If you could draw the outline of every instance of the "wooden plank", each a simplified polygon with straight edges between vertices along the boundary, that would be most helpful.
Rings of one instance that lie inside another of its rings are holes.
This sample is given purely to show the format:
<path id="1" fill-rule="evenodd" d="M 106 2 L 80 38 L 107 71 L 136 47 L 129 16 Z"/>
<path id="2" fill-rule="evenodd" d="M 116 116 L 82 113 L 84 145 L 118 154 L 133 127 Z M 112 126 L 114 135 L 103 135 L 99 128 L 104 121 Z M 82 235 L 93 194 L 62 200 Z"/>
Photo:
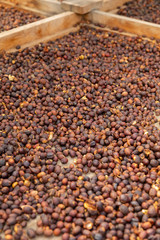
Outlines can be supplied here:
<path id="1" fill-rule="evenodd" d="M 63 0 L 61 6 L 62 4 L 62 8 L 67 11 L 72 11 L 79 14 L 85 14 L 89 12 L 94 9 L 98 9 L 100 8 L 102 4 L 102 0 Z"/>
<path id="2" fill-rule="evenodd" d="M 9 2 L 5 0 L 0 0 L 0 4 L 2 4 L 8 7 L 13 7 L 19 10 L 22 10 L 33 13 L 39 16 L 46 17 L 51 15 L 47 13 L 32 7 L 29 7 L 24 5 L 18 4 L 14 4 L 13 2 Z"/>
<path id="3" fill-rule="evenodd" d="M 119 6 L 121 6 L 126 2 L 130 0 L 59 0 L 61 1 L 53 0 L 12 0 L 12 4 L 16 4 L 21 7 L 23 7 L 40 10 L 49 14 L 55 13 L 59 13 L 63 12 L 63 8 L 66 11 L 72 11 L 79 14 L 85 14 L 89 12 L 94 9 L 99 9 L 103 11 L 109 11 L 115 9 Z M 11 3 L 9 0 L 0 0 L 7 3 Z"/>
<path id="4" fill-rule="evenodd" d="M 34 0 L 34 6 L 38 9 L 45 12 L 50 13 L 60 13 L 64 12 L 64 11 L 61 6 L 61 3 L 56 0 Z"/>
<path id="5" fill-rule="evenodd" d="M 44 43 L 49 41 L 53 41 L 64 36 L 70 34 L 68 33 L 79 31 L 80 27 L 80 25 L 78 25 L 78 26 L 65 29 L 65 30 L 58 32 L 52 35 L 51 35 L 38 39 L 31 42 L 27 43 L 21 45 L 21 50 L 23 50 L 23 49 L 28 47 L 32 47 L 38 44 L 43 42 Z M 9 52 L 14 52 L 18 50 L 16 48 L 12 48 L 6 51 Z"/>
<path id="6" fill-rule="evenodd" d="M 126 17 L 118 15 L 111 13 L 106 13 L 101 11 L 95 10 L 85 16 L 85 19 L 89 20 L 93 23 L 106 25 L 108 27 L 113 28 L 117 27 L 127 32 L 132 33 L 138 35 L 143 35 L 150 38 L 153 37 L 159 39 L 160 39 L 160 25 L 144 21 Z"/>
<path id="7" fill-rule="evenodd" d="M 122 31 L 114 30 L 108 27 L 101 27 L 91 23 L 82 23 L 81 26 L 88 26 L 95 29 L 100 30 L 104 32 L 106 32 L 106 37 L 110 31 L 110 33 L 115 33 L 119 35 L 131 37 L 135 37 L 138 35 L 131 33 Z M 156 41 L 150 38 L 144 37 L 141 38 L 144 40 L 146 40 L 152 42 L 152 43 Z"/>
<path id="8" fill-rule="evenodd" d="M 21 3 L 22 5 L 22 1 L 20 0 L 5 0 L 3 1 L 9 2 L 14 4 L 18 4 Z M 31 4 L 32 1 L 33 3 L 33 0 L 23 0 L 23 4 L 26 5 Z"/>
<path id="9" fill-rule="evenodd" d="M 66 12 L 47 18 L 43 19 L 33 23 L 28 24 L 24 26 L 19 27 L 6 32 L 2 32 L 0 35 L 0 51 L 7 50 L 14 48 L 18 45 L 21 45 L 28 44 L 35 41 L 40 42 L 41 42 L 43 38 L 46 38 L 53 35 L 72 27 L 76 24 L 80 22 L 81 18 L 81 17 L 71 12 Z"/>
<path id="10" fill-rule="evenodd" d="M 129 1 L 130 0 L 104 0 L 100 9 L 98 10 L 105 11 L 110 11 L 116 9 L 116 8 L 121 6 L 125 3 Z"/>
<path id="11" fill-rule="evenodd" d="M 18 0 L 11 2 L 8 0 L 0 0 L 0 2 L 5 3 L 14 7 L 17 7 L 34 12 L 40 13 L 47 16 L 55 14 L 64 12 L 64 11 L 61 7 L 61 3 L 56 0 L 29 0 L 21 1 L 23 0 Z"/>
<path id="12" fill-rule="evenodd" d="M 33 7 L 33 4 L 34 0 L 22 0 L 24 1 L 20 0 L 3 0 L 0 2 L 6 2 L 4 3 L 15 5 L 13 6 L 21 5 L 19 6 L 24 6 Z"/>
<path id="13" fill-rule="evenodd" d="M 125 32 L 120 32 L 116 30 L 110 29 L 112 28 L 104 27 L 97 26 L 91 23 L 84 23 L 80 25 L 84 26 L 88 26 L 92 28 L 106 32 L 107 36 L 108 34 L 108 32 L 114 33 L 125 36 L 133 37 L 138 36 L 136 34 Z M 146 38 L 142 38 L 144 39 L 151 40 L 147 38 Z"/>

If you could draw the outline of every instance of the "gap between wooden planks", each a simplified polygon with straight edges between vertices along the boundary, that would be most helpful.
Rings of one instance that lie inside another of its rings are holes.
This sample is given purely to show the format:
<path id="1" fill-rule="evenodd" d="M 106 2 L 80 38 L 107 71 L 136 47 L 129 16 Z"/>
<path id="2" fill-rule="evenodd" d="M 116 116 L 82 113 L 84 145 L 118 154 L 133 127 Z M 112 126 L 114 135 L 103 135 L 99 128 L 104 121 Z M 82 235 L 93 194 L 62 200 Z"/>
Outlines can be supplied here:
<path id="1" fill-rule="evenodd" d="M 67 30 L 74 27 L 74 25 L 78 24 L 81 20 L 81 16 L 74 14 L 76 13 L 70 12 L 66 12 L 57 15 L 40 20 L 20 27 L 4 32 L 0 33 L 0 51 L 6 51 L 10 49 L 14 49 L 17 45 L 23 46 L 27 46 L 39 43 L 43 41 L 44 40 L 49 40 L 54 37 L 54 35 L 58 37 L 58 35 L 63 36 L 66 31 L 67 35 L 69 33 Z"/>
<path id="2" fill-rule="evenodd" d="M 127 32 L 142 36 L 145 36 L 151 38 L 155 38 L 160 39 L 160 25 L 144 21 L 126 17 L 111 13 L 108 12 L 108 13 L 96 10 L 95 10 L 91 12 L 87 14 L 86 13 L 85 19 L 91 21 L 91 23 L 97 24 L 101 24 L 105 25 L 110 28 L 114 28 L 117 27 Z"/>

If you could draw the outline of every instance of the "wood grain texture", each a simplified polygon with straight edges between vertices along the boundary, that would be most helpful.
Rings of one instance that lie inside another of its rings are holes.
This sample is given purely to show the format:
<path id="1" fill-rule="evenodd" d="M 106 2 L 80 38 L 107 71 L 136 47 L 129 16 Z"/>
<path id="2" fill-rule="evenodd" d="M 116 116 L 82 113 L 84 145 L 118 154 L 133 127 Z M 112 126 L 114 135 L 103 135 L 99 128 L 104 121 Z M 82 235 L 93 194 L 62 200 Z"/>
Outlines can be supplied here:
<path id="1" fill-rule="evenodd" d="M 145 36 L 150 38 L 153 37 L 159 39 L 160 39 L 160 25 L 144 21 L 126 17 L 111 13 L 106 13 L 101 11 L 95 10 L 85 16 L 86 19 L 91 21 L 92 23 L 103 24 L 111 28 L 117 27 L 127 32 L 132 33 L 138 35 L 145 35 Z"/>
<path id="2" fill-rule="evenodd" d="M 55 33 L 52 35 L 47 36 L 40 39 L 35 40 L 31 42 L 23 44 L 22 46 L 21 44 L 21 50 L 28 47 L 32 47 L 40 43 L 44 43 L 49 41 L 53 41 L 64 36 L 68 35 L 69 33 L 79 31 L 80 27 L 80 25 L 79 25 L 75 27 L 68 28 L 59 32 Z M 9 48 L 11 49 L 7 50 L 7 52 L 14 52 L 18 50 L 15 48 Z"/>
<path id="3" fill-rule="evenodd" d="M 61 7 L 61 3 L 56 0 L 24 0 L 26 1 L 18 0 L 14 1 L 6 0 L 0 0 L 0 3 L 5 3 L 11 6 L 19 7 L 19 8 L 31 11 L 37 13 L 41 13 L 46 16 L 51 16 L 51 15 L 64 12 L 62 8 Z"/>
<path id="4" fill-rule="evenodd" d="M 68 11 L 72 11 L 79 14 L 85 14 L 89 12 L 94 9 L 100 9 L 100 8 L 102 4 L 102 0 L 63 0 L 61 4 L 61 5 L 63 9 Z"/>
<path id="5" fill-rule="evenodd" d="M 64 12 L 64 11 L 61 6 L 61 3 L 59 1 L 55 0 L 34 0 L 34 6 L 38 9 L 45 12 L 50 13 L 60 13 Z"/>
<path id="6" fill-rule="evenodd" d="M 2 4 L 7 7 L 13 7 L 19 10 L 22 10 L 33 13 L 39 16 L 46 17 L 51 16 L 51 14 L 49 14 L 40 10 L 37 9 L 32 7 L 21 4 L 15 4 L 15 3 L 4 0 L 0 0 L 0 4 Z"/>
<path id="7" fill-rule="evenodd" d="M 117 7 L 121 6 L 125 3 L 129 1 L 130 0 L 103 0 L 102 6 L 101 6 L 100 10 L 103 11 L 110 11 L 117 8 Z"/>
<path id="8" fill-rule="evenodd" d="M 14 48 L 18 45 L 30 44 L 31 43 L 35 41 L 41 41 L 41 39 L 51 36 L 72 27 L 76 24 L 81 20 L 81 17 L 71 12 L 66 12 L 50 17 L 46 18 L 30 24 L 16 28 L 6 32 L 2 32 L 0 35 L 0 51 L 7 50 Z"/>

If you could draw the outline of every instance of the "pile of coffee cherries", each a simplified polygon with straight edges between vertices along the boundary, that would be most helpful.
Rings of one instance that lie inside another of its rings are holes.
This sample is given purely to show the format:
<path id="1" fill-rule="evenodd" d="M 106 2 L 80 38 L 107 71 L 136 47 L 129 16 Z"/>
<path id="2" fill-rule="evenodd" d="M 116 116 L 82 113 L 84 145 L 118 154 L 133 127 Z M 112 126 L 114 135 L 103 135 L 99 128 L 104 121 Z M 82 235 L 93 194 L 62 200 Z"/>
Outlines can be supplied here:
<path id="1" fill-rule="evenodd" d="M 82 27 L 78 32 L 71 33 L 63 38 L 12 53 L 0 55 L 0 222 L 1 240 L 25 240 L 32 239 L 38 236 L 61 236 L 62 240 L 111 240 L 158 239 L 160 235 L 160 134 L 158 119 L 160 112 L 160 72 L 159 65 L 160 59 L 159 42 L 146 40 L 139 37 L 130 37 L 86 27 Z M 36 227 L 27 227 L 29 221 L 37 221 Z"/>

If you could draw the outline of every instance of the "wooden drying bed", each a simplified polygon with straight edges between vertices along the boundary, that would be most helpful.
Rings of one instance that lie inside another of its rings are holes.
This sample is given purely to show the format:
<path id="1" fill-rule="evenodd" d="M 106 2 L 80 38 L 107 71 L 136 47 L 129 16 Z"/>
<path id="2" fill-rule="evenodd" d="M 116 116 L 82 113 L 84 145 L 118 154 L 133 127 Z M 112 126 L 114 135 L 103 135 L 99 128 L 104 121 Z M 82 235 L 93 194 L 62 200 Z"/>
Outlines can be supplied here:
<path id="1" fill-rule="evenodd" d="M 91 24 L 95 24 L 104 25 L 111 29 L 116 29 L 118 28 L 128 33 L 139 35 L 144 35 L 149 38 L 160 38 L 160 25 L 147 22 L 122 16 L 109 12 L 105 12 L 98 10 L 92 10 L 86 14 L 76 14 L 71 11 L 67 11 L 26 25 L 4 32 L 0 33 L 0 51 L 13 51 L 18 44 L 23 48 L 28 46 L 32 46 L 35 44 L 57 38 L 69 33 L 69 32 L 77 30 L 80 22 L 83 20 L 83 22 L 90 21 Z M 93 6 L 96 6 L 101 9 L 108 10 L 108 11 L 122 4 L 129 0 L 107 0 L 103 1 L 100 8 L 100 0 L 86 0 L 89 1 L 89 6 L 91 6 L 91 1 L 94 2 Z M 82 6 L 87 7 L 84 3 L 80 8 L 75 8 L 85 12 L 89 10 L 83 9 L 82 10 Z M 56 7 L 58 2 L 53 0 L 52 5 Z M 71 0 L 73 4 L 75 7 L 75 1 Z M 52 0 L 45 0 L 47 2 Z M 1 0 L 4 2 L 7 0 Z M 44 0 L 40 0 L 42 3 Z M 77 27 L 73 26 L 77 25 Z"/>

